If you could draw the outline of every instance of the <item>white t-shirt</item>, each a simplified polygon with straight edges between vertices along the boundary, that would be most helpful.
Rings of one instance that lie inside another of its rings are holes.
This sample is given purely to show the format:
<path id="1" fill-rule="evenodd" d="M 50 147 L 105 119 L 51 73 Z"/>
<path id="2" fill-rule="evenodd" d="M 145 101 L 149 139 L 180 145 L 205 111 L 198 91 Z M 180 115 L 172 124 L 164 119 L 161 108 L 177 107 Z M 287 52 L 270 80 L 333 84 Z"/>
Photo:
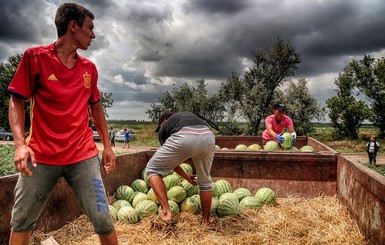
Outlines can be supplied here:
<path id="1" fill-rule="evenodd" d="M 378 148 L 380 146 L 378 142 L 368 142 L 369 150 L 368 149 L 369 153 L 374 153 L 375 151 L 375 144 L 376 144 Z"/>

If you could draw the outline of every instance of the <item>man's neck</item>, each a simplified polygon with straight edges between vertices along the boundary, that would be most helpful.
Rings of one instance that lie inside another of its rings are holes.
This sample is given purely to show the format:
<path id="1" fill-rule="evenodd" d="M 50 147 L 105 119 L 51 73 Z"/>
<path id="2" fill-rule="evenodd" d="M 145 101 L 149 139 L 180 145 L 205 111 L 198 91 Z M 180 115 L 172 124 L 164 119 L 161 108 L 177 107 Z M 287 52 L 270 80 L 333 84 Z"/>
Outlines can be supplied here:
<path id="1" fill-rule="evenodd" d="M 55 50 L 56 54 L 60 60 L 66 67 L 71 68 L 74 66 L 77 58 L 77 48 L 65 39 L 65 37 L 60 37 L 55 43 Z"/>

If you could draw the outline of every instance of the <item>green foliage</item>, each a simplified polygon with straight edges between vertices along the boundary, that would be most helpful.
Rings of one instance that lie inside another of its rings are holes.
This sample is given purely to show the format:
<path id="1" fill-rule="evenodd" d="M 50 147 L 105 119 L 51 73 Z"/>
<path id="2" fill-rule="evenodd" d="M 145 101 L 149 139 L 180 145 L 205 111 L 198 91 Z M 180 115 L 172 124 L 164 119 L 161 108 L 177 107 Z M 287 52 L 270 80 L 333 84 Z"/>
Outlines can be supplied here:
<path id="1" fill-rule="evenodd" d="M 113 106 L 113 101 L 114 103 L 113 97 L 113 93 L 99 91 L 101 96 L 101 104 L 105 113 L 105 114 L 107 118 L 109 117 L 107 112 L 106 109 Z"/>
<path id="2" fill-rule="evenodd" d="M 380 174 L 385 176 L 385 165 L 381 165 L 377 167 L 372 166 L 372 165 L 367 166 Z"/>
<path id="3" fill-rule="evenodd" d="M 173 95 L 168 92 L 164 93 L 162 98 L 160 98 L 160 102 L 151 104 L 151 108 L 146 111 L 152 121 L 156 122 L 162 113 L 168 111 L 175 113 L 176 112 L 189 111 L 201 116 L 216 125 L 222 121 L 223 117 L 224 108 L 221 102 L 217 93 L 208 93 L 206 86 L 205 80 L 202 79 L 197 81 L 197 85 L 196 87 L 188 85 L 187 83 L 183 84 L 181 87 L 173 89 Z"/>
<path id="4" fill-rule="evenodd" d="M 329 109 L 329 117 L 333 126 L 336 130 L 335 136 L 340 139 L 346 137 L 353 139 L 358 139 L 358 132 L 364 120 L 368 118 L 371 114 L 369 108 L 364 101 L 357 99 L 353 96 L 354 90 L 356 86 L 356 81 L 352 75 L 351 69 L 349 67 L 345 67 L 344 71 L 340 73 L 338 77 L 335 82 L 336 87 L 337 95 L 328 99 L 326 102 L 327 106 Z"/>
<path id="5" fill-rule="evenodd" d="M 263 119 L 271 113 L 270 109 L 275 102 L 279 99 L 286 98 L 285 100 L 291 107 L 293 114 L 293 118 L 298 125 L 299 133 L 304 134 L 311 131 L 311 120 L 315 118 L 321 118 L 323 111 L 316 105 L 316 99 L 310 93 L 305 79 L 300 80 L 297 84 L 291 84 L 285 96 L 280 89 L 287 77 L 294 75 L 297 65 L 300 61 L 299 55 L 289 42 L 279 38 L 271 47 L 266 49 L 253 51 L 253 58 L 254 66 L 249 69 L 242 78 L 234 71 L 226 82 L 221 84 L 219 92 L 209 94 L 206 89 L 206 85 L 204 80 L 198 80 L 196 87 L 191 86 L 186 83 L 179 88 L 174 88 L 173 95 L 166 91 L 159 100 L 159 103 L 152 104 L 150 109 L 146 111 L 152 121 L 156 122 L 160 115 L 166 111 L 176 112 L 185 111 L 190 111 L 200 115 L 212 122 L 216 125 L 220 125 L 219 133 L 223 135 L 237 135 L 241 134 L 250 135 L 259 135 L 258 131 Z M 242 121 L 246 126 L 242 128 L 238 125 Z"/>
<path id="6" fill-rule="evenodd" d="M 0 144 L 0 176 L 4 176 L 9 175 L 17 173 L 16 172 L 14 165 L 14 155 L 15 149 L 13 144 Z"/>
<path id="7" fill-rule="evenodd" d="M 314 130 L 314 125 L 311 120 L 316 119 L 320 122 L 323 118 L 324 111 L 317 104 L 317 100 L 310 92 L 307 86 L 307 81 L 305 78 L 301 78 L 296 82 L 291 82 L 286 92 L 283 100 L 286 104 L 288 112 L 287 113 L 292 119 L 294 123 L 295 129 L 297 135 L 306 135 Z"/>
<path id="8" fill-rule="evenodd" d="M 22 56 L 20 53 L 19 55 L 13 56 L 8 58 L 6 63 L 1 63 L 0 66 L 0 121 L 0 125 L 5 128 L 9 129 L 8 114 L 9 100 L 11 95 L 10 94 L 7 90 L 7 89 L 9 85 L 12 80 Z"/>
<path id="9" fill-rule="evenodd" d="M 373 124 L 380 129 L 379 137 L 384 139 L 385 135 L 385 57 L 376 60 L 369 55 L 365 55 L 361 60 L 357 61 L 353 60 L 348 66 L 352 71 L 352 76 L 355 81 L 357 86 L 360 90 L 367 98 L 370 102 L 372 112 L 372 116 L 368 119 L 373 122 Z"/>
<path id="10" fill-rule="evenodd" d="M 278 38 L 276 42 L 269 48 L 252 51 L 254 65 L 246 72 L 243 78 L 233 73 L 226 83 L 222 85 L 220 92 L 221 96 L 228 105 L 228 107 L 238 110 L 240 115 L 246 120 L 247 126 L 246 135 L 257 135 L 260 124 L 265 117 L 269 114 L 271 106 L 278 93 L 277 89 L 285 82 L 285 78 L 292 76 L 301 60 L 299 55 L 294 48 L 288 41 Z"/>

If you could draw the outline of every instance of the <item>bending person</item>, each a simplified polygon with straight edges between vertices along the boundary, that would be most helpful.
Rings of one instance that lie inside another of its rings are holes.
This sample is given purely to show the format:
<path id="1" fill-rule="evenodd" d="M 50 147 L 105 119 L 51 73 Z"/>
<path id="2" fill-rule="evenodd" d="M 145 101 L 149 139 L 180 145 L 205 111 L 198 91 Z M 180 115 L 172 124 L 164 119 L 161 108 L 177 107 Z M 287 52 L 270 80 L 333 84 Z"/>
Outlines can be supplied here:
<path id="1" fill-rule="evenodd" d="M 161 146 L 149 161 L 146 168 L 147 174 L 152 188 L 161 206 L 162 211 L 158 217 L 167 224 L 171 224 L 173 221 L 171 212 L 167 197 L 166 188 L 162 178 L 164 176 L 173 170 L 192 184 L 199 186 L 200 199 L 202 204 L 202 224 L 206 226 L 210 225 L 210 209 L 212 198 L 212 182 L 210 173 L 214 155 L 215 140 L 215 136 L 202 119 L 190 112 L 182 112 L 173 114 L 169 112 L 165 112 L 159 119 L 158 126 L 156 130 Z M 191 157 L 193 162 L 197 176 L 185 173 L 179 165 Z"/>

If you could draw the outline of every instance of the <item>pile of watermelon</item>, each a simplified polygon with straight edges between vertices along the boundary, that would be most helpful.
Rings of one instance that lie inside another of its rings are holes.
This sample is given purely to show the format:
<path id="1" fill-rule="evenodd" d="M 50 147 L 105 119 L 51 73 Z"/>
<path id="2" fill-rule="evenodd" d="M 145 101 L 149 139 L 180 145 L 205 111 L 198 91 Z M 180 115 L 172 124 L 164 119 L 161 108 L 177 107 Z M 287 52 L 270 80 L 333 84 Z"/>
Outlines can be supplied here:
<path id="1" fill-rule="evenodd" d="M 149 183 L 145 169 L 143 169 L 141 179 L 136 179 L 129 185 L 123 185 L 118 187 L 114 193 L 115 201 L 109 205 L 109 210 L 112 218 L 117 221 L 132 224 L 138 223 L 142 219 L 156 214 L 160 212 L 161 208 L 157 199 Z M 257 190 L 254 195 L 246 188 L 239 188 L 234 191 L 229 181 L 223 179 L 219 179 L 213 183 L 213 194 L 211 206 L 211 213 L 220 217 L 239 214 L 238 213 L 247 209 L 259 209 L 264 205 L 270 205 L 275 204 L 276 200 L 275 192 L 271 188 L 264 187 Z M 198 186 L 191 185 L 189 182 L 174 172 L 172 172 L 163 178 L 166 187 L 168 200 L 173 215 L 177 215 L 181 212 L 186 212 L 194 214 L 201 214 L 201 205 Z M 186 173 L 193 174 L 193 168 L 188 163 L 182 163 L 181 166 Z"/>
<path id="2" fill-rule="evenodd" d="M 255 143 L 248 146 L 245 144 L 238 144 L 234 149 L 234 151 L 279 151 L 281 150 L 289 152 L 314 152 L 314 148 L 312 146 L 306 145 L 302 147 L 299 150 L 297 147 L 293 146 L 293 139 L 291 134 L 287 132 L 282 135 L 284 138 L 284 142 L 282 143 L 280 148 L 279 144 L 275 141 L 272 140 L 267 142 L 266 143 L 262 148 L 259 144 Z M 214 149 L 224 151 L 229 151 L 229 148 L 225 147 L 222 148 L 218 145 L 216 145 Z"/>

